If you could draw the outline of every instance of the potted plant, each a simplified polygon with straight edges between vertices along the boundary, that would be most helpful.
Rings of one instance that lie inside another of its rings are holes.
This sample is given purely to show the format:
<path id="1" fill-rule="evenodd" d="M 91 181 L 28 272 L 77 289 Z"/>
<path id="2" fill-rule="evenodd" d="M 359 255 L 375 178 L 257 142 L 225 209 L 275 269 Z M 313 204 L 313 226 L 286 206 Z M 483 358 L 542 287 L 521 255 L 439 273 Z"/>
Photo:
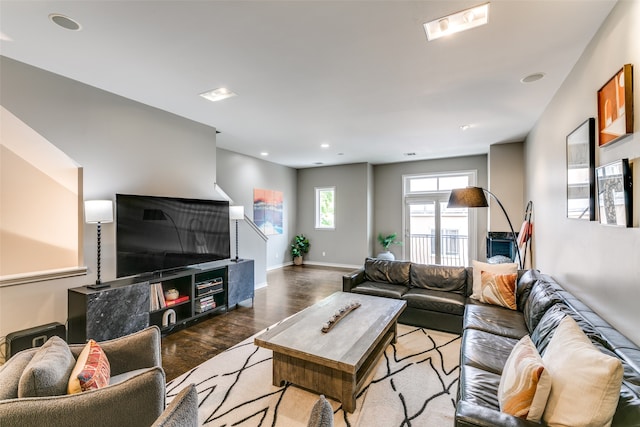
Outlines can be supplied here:
<path id="1" fill-rule="evenodd" d="M 383 248 L 384 252 L 379 253 L 377 257 L 379 259 L 391 260 L 395 260 L 395 257 L 391 251 L 390 253 L 389 247 L 394 244 L 402 245 L 402 241 L 396 241 L 397 233 L 393 233 L 385 236 L 380 232 L 378 236 L 378 241 Z"/>
<path id="2" fill-rule="evenodd" d="M 291 254 L 293 258 L 294 265 L 301 265 L 303 262 L 303 255 L 309 252 L 310 243 L 307 237 L 301 234 L 295 236 L 292 243 L 291 248 Z"/>

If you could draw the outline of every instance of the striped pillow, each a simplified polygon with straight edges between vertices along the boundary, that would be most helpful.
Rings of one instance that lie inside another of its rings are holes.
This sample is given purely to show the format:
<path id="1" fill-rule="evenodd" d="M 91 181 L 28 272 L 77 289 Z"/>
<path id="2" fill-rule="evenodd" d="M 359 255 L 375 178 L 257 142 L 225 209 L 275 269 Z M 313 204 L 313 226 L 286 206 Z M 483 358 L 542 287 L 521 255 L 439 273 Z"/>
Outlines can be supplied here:
<path id="1" fill-rule="evenodd" d="M 532 421 L 539 422 L 542 418 L 551 389 L 551 378 L 544 366 L 542 360 L 529 336 L 525 335 L 514 347 L 505 364 L 499 385 L 498 396 L 501 411 L 512 415 Z"/>
<path id="2" fill-rule="evenodd" d="M 481 271 L 481 278 L 480 301 L 490 304 L 502 306 L 513 310 L 517 310 L 516 297 L 516 289 L 517 273 L 500 275 L 485 271 Z"/>

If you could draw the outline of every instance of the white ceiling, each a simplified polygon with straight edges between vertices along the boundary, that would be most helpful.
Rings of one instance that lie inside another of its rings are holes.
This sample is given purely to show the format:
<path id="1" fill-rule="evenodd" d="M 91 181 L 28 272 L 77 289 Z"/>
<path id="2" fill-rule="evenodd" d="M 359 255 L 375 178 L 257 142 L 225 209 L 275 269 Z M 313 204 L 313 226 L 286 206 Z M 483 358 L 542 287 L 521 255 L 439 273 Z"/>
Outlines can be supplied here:
<path id="1" fill-rule="evenodd" d="M 484 0 L 408 1 L 393 0 L 291 1 L 150 1 L 61 1 L 1 0 L 0 7 L 1 54 L 26 63 L 217 128 L 217 146 L 259 158 L 262 150 L 270 153 L 266 160 L 293 167 L 368 162 L 373 164 L 484 153 L 492 143 L 523 141 L 613 6 L 616 0 L 491 0 L 489 25 L 428 43 L 422 23 L 479 4 Z M 213 104 L 197 94 L 224 85 L 239 95 Z M 47 18 L 51 12 L 67 15 L 82 24 L 81 31 L 69 31 L 56 26 Z M 519 79 L 534 72 L 545 72 L 545 78 L 532 84 L 522 84 Z M 466 124 L 473 126 L 467 131 L 459 129 Z M 320 147 L 321 143 L 331 144 L 327 150 Z"/>

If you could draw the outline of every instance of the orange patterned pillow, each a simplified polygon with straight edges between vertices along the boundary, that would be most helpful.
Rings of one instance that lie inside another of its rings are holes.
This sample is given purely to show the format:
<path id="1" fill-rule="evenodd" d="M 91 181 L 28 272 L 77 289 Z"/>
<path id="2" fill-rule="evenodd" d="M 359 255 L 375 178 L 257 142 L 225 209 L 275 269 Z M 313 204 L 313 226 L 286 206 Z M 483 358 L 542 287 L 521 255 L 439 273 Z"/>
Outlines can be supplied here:
<path id="1" fill-rule="evenodd" d="M 517 273 L 501 275 L 492 273 L 485 271 L 481 271 L 481 278 L 480 301 L 491 304 L 506 307 L 513 310 L 517 310 L 516 299 L 516 287 Z"/>
<path id="2" fill-rule="evenodd" d="M 68 384 L 68 394 L 74 394 L 89 390 L 102 388 L 109 385 L 110 375 L 110 365 L 105 353 L 95 340 L 89 340 L 82 351 L 71 374 Z"/>
<path id="3" fill-rule="evenodd" d="M 501 411 L 518 417 L 537 422 L 541 420 L 551 389 L 551 378 L 544 366 L 542 360 L 529 336 L 525 335 L 514 347 L 505 364 L 499 385 L 498 396 Z"/>

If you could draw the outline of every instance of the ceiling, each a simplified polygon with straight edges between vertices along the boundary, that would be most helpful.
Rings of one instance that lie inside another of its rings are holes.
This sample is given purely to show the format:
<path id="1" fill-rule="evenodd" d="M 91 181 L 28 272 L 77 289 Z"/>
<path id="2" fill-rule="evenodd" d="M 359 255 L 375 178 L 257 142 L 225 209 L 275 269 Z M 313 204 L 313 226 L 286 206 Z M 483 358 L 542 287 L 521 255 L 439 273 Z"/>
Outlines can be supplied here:
<path id="1" fill-rule="evenodd" d="M 523 141 L 613 6 L 616 0 L 491 0 L 489 25 L 429 42 L 421 24 L 484 2 L 451 0 L 441 1 L 360 0 L 232 1 L 143 0 L 133 1 L 49 1 L 1 0 L 0 7 L 1 54 L 14 59 L 219 129 L 216 146 L 259 158 L 268 151 L 267 161 L 298 168 L 361 162 L 376 164 L 487 153 L 490 144 Z M 217 87 L 227 87 L 239 95 L 213 104 L 197 95 Z M 47 19 L 52 12 L 69 16 L 81 24 L 81 31 L 64 30 Z M 543 71 L 545 78 L 529 85 L 519 82 L 524 76 Z"/>

